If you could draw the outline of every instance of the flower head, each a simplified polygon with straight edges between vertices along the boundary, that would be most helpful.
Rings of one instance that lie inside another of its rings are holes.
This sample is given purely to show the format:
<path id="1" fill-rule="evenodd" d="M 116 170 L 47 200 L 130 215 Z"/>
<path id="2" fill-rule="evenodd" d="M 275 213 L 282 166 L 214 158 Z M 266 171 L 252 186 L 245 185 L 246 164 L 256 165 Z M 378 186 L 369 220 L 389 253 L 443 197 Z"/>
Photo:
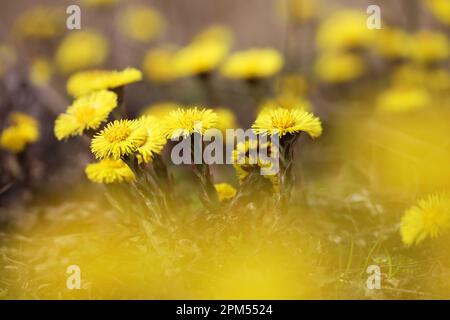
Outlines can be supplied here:
<path id="1" fill-rule="evenodd" d="M 94 137 L 91 143 L 91 151 L 95 154 L 96 158 L 104 159 L 105 158 L 119 159 L 134 152 L 143 145 L 147 137 L 147 131 L 138 120 L 116 120 L 110 123 L 99 133 Z"/>
<path id="2" fill-rule="evenodd" d="M 148 115 L 161 119 L 168 115 L 170 112 L 175 111 L 180 108 L 180 105 L 174 102 L 168 101 L 162 101 L 164 102 L 159 102 L 146 107 L 141 114 Z"/>
<path id="3" fill-rule="evenodd" d="M 29 78 L 32 83 L 37 86 L 44 86 L 48 84 L 51 80 L 53 73 L 53 66 L 49 60 L 45 58 L 38 58 L 33 61 L 29 74 Z"/>
<path id="4" fill-rule="evenodd" d="M 434 14 L 433 15 L 443 23 L 450 25 L 450 2 L 447 0 L 425 0 L 425 3 L 430 11 Z"/>
<path id="5" fill-rule="evenodd" d="M 363 60 L 356 54 L 340 52 L 328 52 L 319 56 L 315 65 L 315 72 L 320 81 L 330 83 L 342 83 L 354 80 L 362 75 L 365 70 L 365 66 Z"/>
<path id="6" fill-rule="evenodd" d="M 214 127 L 217 122 L 217 114 L 209 109 L 199 109 L 195 107 L 184 109 L 180 108 L 169 113 L 165 120 L 165 134 L 168 139 L 175 139 L 181 137 L 185 138 L 194 133 L 204 134 L 206 130 Z"/>
<path id="7" fill-rule="evenodd" d="M 96 163 L 88 164 L 85 169 L 85 172 L 89 180 L 96 183 L 102 183 L 106 184 L 113 183 L 130 182 L 135 180 L 135 176 L 133 172 L 126 164 L 123 160 L 104 159 Z"/>
<path id="8" fill-rule="evenodd" d="M 137 150 L 138 154 L 138 161 L 147 163 L 152 161 L 154 155 L 159 154 L 165 145 L 167 140 L 164 134 L 163 128 L 159 123 L 157 118 L 152 116 L 145 115 L 138 119 L 138 120 L 143 127 L 145 128 L 147 133 L 145 141 Z"/>
<path id="9" fill-rule="evenodd" d="M 254 49 L 250 50 L 234 53 L 225 61 L 221 71 L 223 75 L 230 78 L 243 79 L 250 79 L 270 77 L 280 71 L 283 66 L 283 58 L 279 52 L 273 49 Z"/>
<path id="10" fill-rule="evenodd" d="M 55 122 L 55 134 L 58 140 L 61 140 L 70 136 L 81 135 L 86 130 L 96 130 L 102 122 L 106 121 L 111 111 L 117 107 L 117 95 L 111 91 L 101 90 L 76 99 L 66 112 L 58 116 Z"/>
<path id="11" fill-rule="evenodd" d="M 149 51 L 144 58 L 143 65 L 143 69 L 144 73 L 149 80 L 158 83 L 167 83 L 173 81 L 176 77 L 176 75 L 173 64 L 173 60 L 176 52 L 174 47 L 168 46 L 163 47 L 154 48 Z"/>
<path id="12" fill-rule="evenodd" d="M 450 195 L 447 193 L 436 193 L 418 201 L 418 205 L 414 206 L 407 210 L 402 218 L 400 231 L 401 233 L 402 241 L 407 245 L 417 244 L 428 238 L 435 238 L 450 230 Z"/>
<path id="13" fill-rule="evenodd" d="M 421 87 L 415 86 L 405 86 L 397 85 L 393 87 L 382 92 L 377 101 L 377 110 L 383 112 L 399 113 L 412 111 L 424 108 L 430 105 L 431 99 L 430 95 L 427 90 Z"/>
<path id="14" fill-rule="evenodd" d="M 277 134 L 281 137 L 287 134 L 294 134 L 304 131 L 314 138 L 320 136 L 322 132 L 321 120 L 310 113 L 300 109 L 286 109 L 280 108 L 272 110 L 264 110 L 260 113 L 252 127 L 257 134 L 268 134 L 270 135 Z"/>
<path id="15" fill-rule="evenodd" d="M 148 6 L 133 6 L 126 9 L 122 14 L 119 20 L 119 27 L 123 34 L 136 41 L 146 43 L 151 41 L 160 35 L 163 31 L 165 27 L 165 21 L 163 16 L 156 10 Z"/>
<path id="16" fill-rule="evenodd" d="M 27 144 L 36 142 L 39 138 L 39 126 L 37 121 L 32 117 L 20 112 L 16 112 L 11 114 L 9 118 L 11 125 L 2 131 L 0 135 L 0 146 L 5 149 L 15 153 L 18 153 L 24 150 Z"/>
<path id="17" fill-rule="evenodd" d="M 142 80 L 142 72 L 133 68 L 126 68 L 125 70 L 119 71 L 95 70 L 78 72 L 70 77 L 67 84 L 67 89 L 68 93 L 75 97 L 87 94 L 94 91 L 108 89 L 112 89 L 130 84 Z"/>
<path id="18" fill-rule="evenodd" d="M 58 8 L 49 6 L 37 6 L 25 12 L 16 20 L 14 27 L 14 31 L 18 36 L 26 38 L 49 39 L 54 38 L 61 34 L 64 30 L 63 28 L 64 22 L 64 11 Z"/>
<path id="19" fill-rule="evenodd" d="M 56 64 L 63 73 L 68 74 L 77 71 L 98 66 L 104 62 L 108 54 L 108 44 L 105 38 L 100 34 L 95 31 L 85 30 L 87 31 L 78 31 L 69 33 L 63 40 L 59 46 L 56 53 Z"/>
<path id="20" fill-rule="evenodd" d="M 382 56 L 388 59 L 403 59 L 408 58 L 411 53 L 412 40 L 410 35 L 401 29 L 397 28 L 391 28 L 387 27 L 389 28 L 384 28 L 377 33 L 377 37 L 375 39 L 375 47 L 378 53 Z"/>
<path id="21" fill-rule="evenodd" d="M 420 63 L 430 63 L 442 61 L 446 60 L 450 55 L 450 45 L 448 39 L 446 35 L 442 33 L 434 32 L 427 30 L 423 30 L 414 35 L 413 40 L 413 46 L 411 54 L 413 60 Z"/>
<path id="22" fill-rule="evenodd" d="M 237 191 L 236 190 L 234 187 L 227 183 L 218 183 L 220 184 L 215 184 L 214 186 L 217 192 L 219 199 L 219 201 L 224 201 L 232 199 L 236 194 Z"/>

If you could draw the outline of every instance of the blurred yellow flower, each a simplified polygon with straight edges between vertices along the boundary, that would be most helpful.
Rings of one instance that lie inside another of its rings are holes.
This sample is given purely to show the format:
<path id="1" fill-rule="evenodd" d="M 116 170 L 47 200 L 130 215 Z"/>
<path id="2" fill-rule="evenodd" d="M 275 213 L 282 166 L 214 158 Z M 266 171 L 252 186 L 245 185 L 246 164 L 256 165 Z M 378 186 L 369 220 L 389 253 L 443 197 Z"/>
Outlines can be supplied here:
<path id="1" fill-rule="evenodd" d="M 163 128 L 157 118 L 152 116 L 145 115 L 138 119 L 141 126 L 144 127 L 147 133 L 145 141 L 137 150 L 138 154 L 137 156 L 139 163 L 142 162 L 146 163 L 151 162 L 155 154 L 159 154 L 164 147 L 167 141 L 166 137 L 165 137 Z"/>
<path id="2" fill-rule="evenodd" d="M 53 66 L 50 60 L 46 58 L 38 58 L 33 61 L 29 73 L 29 78 L 32 83 L 37 86 L 43 86 L 48 85 L 51 80 L 54 70 Z"/>
<path id="3" fill-rule="evenodd" d="M 196 107 L 184 109 L 180 108 L 169 113 L 165 119 L 165 134 L 168 139 L 176 139 L 181 137 L 185 138 L 194 133 L 198 133 L 203 135 L 206 130 L 214 127 L 218 120 L 217 114 L 212 109 L 199 109 Z"/>
<path id="4" fill-rule="evenodd" d="M 281 76 L 277 81 L 276 88 L 277 86 L 277 91 L 280 95 L 284 95 L 303 96 L 307 93 L 308 89 L 308 84 L 305 78 L 298 74 L 293 73 L 289 73 Z"/>
<path id="5" fill-rule="evenodd" d="M 65 25 L 64 21 L 65 13 L 63 7 L 40 6 L 36 6 L 24 12 L 19 16 L 14 25 L 13 29 L 14 33 L 21 37 L 29 38 L 48 39 L 53 38 L 61 34 L 64 30 Z"/>
<path id="6" fill-rule="evenodd" d="M 391 77 L 393 85 L 406 86 L 423 87 L 428 89 L 431 91 L 443 91 L 450 90 L 450 74 L 447 70 L 440 68 L 427 68 L 421 65 L 411 64 L 406 64 L 397 68 L 392 72 Z"/>
<path id="7" fill-rule="evenodd" d="M 321 4 L 321 0 L 279 0 L 282 8 L 285 12 L 292 20 L 300 23 L 309 21 L 317 17 L 319 13 L 319 11 Z"/>
<path id="8" fill-rule="evenodd" d="M 164 17 L 157 11 L 151 7 L 139 5 L 140 6 L 133 6 L 126 9 L 121 15 L 119 19 L 119 28 L 123 34 L 136 41 L 146 43 L 152 41 L 164 31 L 165 25 Z"/>
<path id="9" fill-rule="evenodd" d="M 165 83 L 173 81 L 176 77 L 176 75 L 173 64 L 174 56 L 176 51 L 174 47 L 170 46 L 161 47 L 152 49 L 148 51 L 144 58 L 143 65 L 143 71 L 146 77 L 151 81 L 158 83 Z"/>
<path id="10" fill-rule="evenodd" d="M 232 43 L 234 38 L 232 33 L 230 29 L 224 26 L 220 25 L 213 25 L 205 29 L 195 36 L 192 42 L 197 43 L 215 41 L 223 44 L 229 47 Z"/>
<path id="11" fill-rule="evenodd" d="M 81 1 L 86 5 L 92 7 L 103 6 L 107 6 L 115 4 L 119 2 L 121 0 L 85 0 Z"/>
<path id="12" fill-rule="evenodd" d="M 258 106 L 258 111 L 273 109 L 281 108 L 286 109 L 299 109 L 305 111 L 311 111 L 312 109 L 311 103 L 305 98 L 291 94 L 284 93 L 286 94 L 279 95 L 271 99 L 265 100 L 262 104 Z"/>
<path id="13" fill-rule="evenodd" d="M 141 147 L 146 140 L 147 136 L 147 131 L 138 120 L 115 120 L 114 122 L 108 123 L 106 127 L 99 133 L 95 135 L 91 143 L 91 151 L 95 154 L 96 158 L 104 159 L 105 158 L 119 159 L 136 151 L 140 147 Z"/>
<path id="14" fill-rule="evenodd" d="M 96 183 L 101 183 L 105 184 L 114 183 L 130 182 L 135 180 L 135 176 L 133 172 L 124 161 L 120 160 L 108 159 L 104 159 L 96 163 L 88 164 L 85 169 L 85 172 L 89 180 Z"/>
<path id="15" fill-rule="evenodd" d="M 273 49 L 253 49 L 234 53 L 226 60 L 221 70 L 222 74 L 226 77 L 238 79 L 253 79 L 269 77 L 280 71 L 284 63 L 282 55 L 277 51 Z"/>
<path id="16" fill-rule="evenodd" d="M 76 99 L 71 106 L 69 106 L 66 112 L 58 116 L 55 122 L 54 131 L 58 141 L 71 136 L 80 135 L 86 130 L 94 130 L 98 129 L 101 123 L 107 120 L 110 113 L 113 109 L 117 107 L 117 96 L 115 93 L 105 90 L 101 91 L 98 91 Z"/>
<path id="17" fill-rule="evenodd" d="M 315 138 L 321 135 L 322 131 L 322 127 L 320 119 L 312 114 L 303 110 L 295 109 L 288 110 L 287 109 L 280 108 L 272 110 L 263 110 L 258 116 L 252 127 L 256 134 L 268 134 L 270 135 L 277 134 L 281 137 L 288 134 L 292 135 L 303 131 L 307 133 L 312 137 Z"/>
<path id="18" fill-rule="evenodd" d="M 424 0 L 425 3 L 428 8 L 438 20 L 439 20 L 443 23 L 449 25 L 450 23 L 450 1 L 446 0 Z"/>
<path id="19" fill-rule="evenodd" d="M 415 61 L 419 63 L 428 63 L 439 62 L 448 59 L 450 55 L 450 45 L 447 37 L 445 34 L 427 30 L 423 30 L 413 35 L 413 46 L 411 54 L 411 58 Z"/>
<path id="20" fill-rule="evenodd" d="M 183 48 L 176 53 L 173 58 L 173 65 L 175 73 L 179 77 L 183 77 L 209 73 L 218 67 L 221 62 L 222 62 L 229 51 L 229 44 L 212 39 L 208 40 L 196 41 Z"/>
<path id="21" fill-rule="evenodd" d="M 391 59 L 404 59 L 408 58 L 411 53 L 412 47 L 412 39 L 410 35 L 404 31 L 400 29 L 386 27 L 381 30 L 377 30 L 375 41 L 375 48 L 380 55 L 386 58 Z"/>
<path id="22" fill-rule="evenodd" d="M 407 210 L 402 218 L 400 230 L 402 241 L 407 245 L 418 244 L 428 238 L 435 238 L 450 230 L 450 197 L 448 193 L 436 193 L 418 201 L 418 204 Z"/>
<path id="23" fill-rule="evenodd" d="M 93 70 L 78 72 L 70 77 L 67 83 L 67 92 L 71 95 L 75 97 L 87 94 L 91 92 L 106 89 L 112 89 L 120 87 L 142 80 L 142 72 L 133 68 L 127 68 L 121 71 Z"/>
<path id="24" fill-rule="evenodd" d="M 232 129 L 236 128 L 237 124 L 237 120 L 235 115 L 230 109 L 226 108 L 215 108 L 214 111 L 216 113 L 217 117 L 217 121 L 214 127 L 224 132 L 228 129 Z"/>
<path id="25" fill-rule="evenodd" d="M 95 31 L 80 31 L 70 32 L 63 40 L 60 44 L 56 52 L 55 60 L 60 71 L 66 74 L 81 70 L 99 66 L 104 62 L 108 54 L 109 46 L 105 38 L 99 33 Z"/>
<path id="26" fill-rule="evenodd" d="M 215 184 L 214 186 L 217 192 L 219 199 L 219 201 L 224 201 L 232 199 L 236 194 L 237 191 L 236 190 L 234 187 L 227 183 L 218 183 L 220 184 Z"/>
<path id="27" fill-rule="evenodd" d="M 364 11 L 352 10 L 341 10 L 334 13 L 321 23 L 318 30 L 316 39 L 318 48 L 322 50 L 331 50 L 346 49 L 365 48 L 370 46 L 376 34 L 376 33 L 367 28 L 367 16 Z"/>
<path id="28" fill-rule="evenodd" d="M 17 112 L 13 112 L 9 117 L 10 126 L 9 126 L 2 131 L 0 135 L 0 146 L 5 149 L 15 153 L 20 153 L 25 149 L 26 145 L 32 143 L 36 142 L 39 138 L 39 125 L 37 121 L 32 117 L 23 113 Z"/>
<path id="29" fill-rule="evenodd" d="M 330 52 L 320 55 L 318 58 L 315 65 L 315 72 L 319 80 L 329 83 L 341 83 L 350 81 L 360 77 L 364 73 L 365 69 L 364 61 L 357 54 L 338 52 Z"/>
<path id="30" fill-rule="evenodd" d="M 427 90 L 421 87 L 417 87 L 405 86 L 398 85 L 388 89 L 381 93 L 377 101 L 377 111 L 386 112 L 396 113 L 407 112 L 416 110 L 428 107 L 431 101 L 431 98 Z"/>
<path id="31" fill-rule="evenodd" d="M 146 115 L 150 115 L 160 119 L 164 118 L 167 114 L 180 108 L 180 105 L 174 102 L 168 101 L 164 102 L 159 102 L 151 105 L 145 108 L 144 109 L 142 113 Z"/>

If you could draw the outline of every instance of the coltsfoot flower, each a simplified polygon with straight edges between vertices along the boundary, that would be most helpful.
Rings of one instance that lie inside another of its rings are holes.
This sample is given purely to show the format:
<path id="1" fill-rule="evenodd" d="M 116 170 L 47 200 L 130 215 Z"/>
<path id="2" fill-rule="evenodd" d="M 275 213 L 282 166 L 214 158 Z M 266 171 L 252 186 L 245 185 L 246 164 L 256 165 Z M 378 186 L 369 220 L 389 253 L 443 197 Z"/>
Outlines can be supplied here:
<path id="1" fill-rule="evenodd" d="M 58 141 L 71 136 L 82 135 L 85 130 L 97 130 L 101 123 L 107 120 L 110 113 L 113 109 L 117 107 L 117 95 L 114 93 L 109 91 L 103 90 L 76 99 L 66 112 L 58 116 L 55 122 L 54 131 Z"/>
<path id="2" fill-rule="evenodd" d="M 217 192 L 219 199 L 219 201 L 224 201 L 232 199 L 236 194 L 237 191 L 236 190 L 234 187 L 227 183 L 218 183 L 220 184 L 215 184 L 214 186 Z"/>
<path id="3" fill-rule="evenodd" d="M 426 198 L 419 200 L 417 205 L 407 210 L 402 218 L 400 231 L 403 242 L 407 245 L 417 244 L 423 241 L 427 238 L 435 238 L 450 230 L 450 195 L 447 193 L 438 193 L 430 195 Z"/>
<path id="4" fill-rule="evenodd" d="M 142 72 L 133 68 L 127 68 L 121 71 L 94 70 L 78 72 L 70 77 L 67 83 L 67 90 L 70 95 L 77 97 L 90 93 L 94 91 L 117 88 L 123 86 L 142 80 Z"/>
<path id="5" fill-rule="evenodd" d="M 0 135 L 0 146 L 5 149 L 15 153 L 20 153 L 25 149 L 26 145 L 32 143 L 36 142 L 39 138 L 39 125 L 37 121 L 32 117 L 23 113 L 17 112 L 11 114 L 9 118 L 11 125 L 2 131 Z"/>
<path id="6" fill-rule="evenodd" d="M 165 101 L 161 102 L 158 102 L 147 107 L 143 110 L 142 114 L 146 115 L 150 115 L 155 117 L 161 119 L 168 115 L 170 112 L 175 111 L 180 108 L 180 105 L 174 102 L 170 101 Z"/>
<path id="7" fill-rule="evenodd" d="M 177 76 L 174 68 L 173 61 L 176 51 L 176 49 L 172 46 L 166 46 L 150 49 L 144 58 L 142 66 L 145 75 L 148 80 L 158 83 L 167 83 L 173 81 Z"/>
<path id="8" fill-rule="evenodd" d="M 396 85 L 398 86 L 385 90 L 387 91 L 382 92 L 377 101 L 377 111 L 384 112 L 396 113 L 407 112 L 417 110 L 428 107 L 431 102 L 431 97 L 427 90 L 421 87 L 406 86 Z"/>
<path id="9" fill-rule="evenodd" d="M 68 74 L 84 69 L 96 67 L 102 64 L 105 60 L 108 54 L 109 48 L 108 42 L 102 35 L 95 31 L 85 30 L 87 31 L 78 31 L 69 33 L 63 40 L 59 46 L 56 53 L 56 64 L 61 72 Z"/>
<path id="10" fill-rule="evenodd" d="M 135 41 L 146 43 L 151 41 L 160 35 L 161 35 L 165 27 L 165 21 L 163 15 L 151 7 L 139 5 L 130 7 L 125 10 L 120 17 L 119 22 L 119 28 L 124 35 Z"/>
<path id="11" fill-rule="evenodd" d="M 44 86 L 48 85 L 51 80 L 54 70 L 53 66 L 50 61 L 46 58 L 38 58 L 33 61 L 29 73 L 29 78 L 32 83 L 37 86 Z"/>
<path id="12" fill-rule="evenodd" d="M 321 55 L 318 58 L 315 65 L 315 72 L 319 80 L 328 83 L 342 83 L 354 80 L 362 75 L 366 69 L 362 58 L 356 54 L 341 52 L 329 52 Z"/>
<path id="13" fill-rule="evenodd" d="M 312 137 L 315 138 L 321 135 L 322 131 L 322 127 L 320 119 L 314 116 L 313 114 L 300 109 L 287 109 L 279 108 L 274 110 L 266 109 L 261 112 L 252 127 L 256 134 L 270 134 L 268 135 L 278 134 L 280 138 L 288 134 L 295 134 L 303 131 L 307 133 Z"/>
<path id="14" fill-rule="evenodd" d="M 194 108 L 178 109 L 169 113 L 165 120 L 164 127 L 165 125 L 165 134 L 168 139 L 176 139 L 181 137 L 185 138 L 194 133 L 198 133 L 203 135 L 206 130 L 212 128 L 216 125 L 218 118 L 216 113 L 210 109 L 199 109 L 195 106 Z"/>
<path id="15" fill-rule="evenodd" d="M 443 61 L 449 58 L 450 54 L 450 46 L 448 38 L 445 34 L 437 32 L 427 30 L 423 30 L 414 35 L 413 40 L 413 49 L 411 53 L 411 58 L 415 61 L 419 63 L 424 63 L 424 64 Z"/>
<path id="16" fill-rule="evenodd" d="M 425 0 L 425 3 L 428 8 L 433 14 L 433 15 L 443 23 L 450 25 L 450 1 L 446 0 Z"/>
<path id="17" fill-rule="evenodd" d="M 91 143 L 91 151 L 95 154 L 96 158 L 104 159 L 105 158 L 111 158 L 117 160 L 136 151 L 140 147 L 141 147 L 146 140 L 147 136 L 147 131 L 138 120 L 116 120 L 108 124 L 105 129 L 104 129 L 94 137 Z"/>
<path id="18" fill-rule="evenodd" d="M 49 6 L 36 6 L 24 12 L 16 21 L 14 25 L 14 33 L 21 37 L 27 38 L 46 39 L 52 39 L 64 32 L 64 11 L 60 8 Z"/>
<path id="19" fill-rule="evenodd" d="M 159 154 L 166 144 L 167 140 L 164 134 L 163 128 L 156 117 L 145 115 L 138 119 L 139 123 L 145 128 L 147 133 L 145 141 L 137 150 L 138 155 L 137 156 L 139 162 L 147 163 L 152 161 L 155 154 Z"/>
<path id="20" fill-rule="evenodd" d="M 101 183 L 106 184 L 115 183 L 130 182 L 135 180 L 135 176 L 133 172 L 123 160 L 104 159 L 96 163 L 88 164 L 85 169 L 85 172 L 89 180 L 96 183 Z"/>
<path id="21" fill-rule="evenodd" d="M 277 51 L 273 49 L 252 49 L 247 51 L 237 52 L 231 55 L 225 62 L 221 70 L 222 74 L 226 77 L 238 79 L 254 79 L 270 77 L 280 71 L 284 63 L 282 55 Z"/>

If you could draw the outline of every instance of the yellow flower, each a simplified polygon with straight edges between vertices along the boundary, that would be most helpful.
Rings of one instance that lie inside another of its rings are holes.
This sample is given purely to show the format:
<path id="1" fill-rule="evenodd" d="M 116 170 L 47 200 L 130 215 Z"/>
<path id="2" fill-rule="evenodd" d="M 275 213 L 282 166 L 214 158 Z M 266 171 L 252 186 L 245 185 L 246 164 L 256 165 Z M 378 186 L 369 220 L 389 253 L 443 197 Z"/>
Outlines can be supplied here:
<path id="1" fill-rule="evenodd" d="M 277 86 L 277 91 L 281 95 L 286 95 L 303 96 L 307 93 L 308 89 L 308 84 L 306 80 L 303 76 L 296 74 L 285 74 L 280 77 L 277 81 L 276 88 Z"/>
<path id="2" fill-rule="evenodd" d="M 280 71 L 283 66 L 283 58 L 279 52 L 273 49 L 252 49 L 245 51 L 237 52 L 231 55 L 225 62 L 221 70 L 223 75 L 230 78 L 243 79 L 250 79 L 270 77 Z"/>
<path id="3" fill-rule="evenodd" d="M 432 91 L 443 91 L 450 90 L 450 73 L 446 70 L 442 68 L 426 68 L 426 66 L 420 65 L 410 64 L 406 64 L 399 67 L 394 70 L 391 76 L 392 82 L 396 86 L 402 86 L 423 87 L 428 89 Z"/>
<path id="4" fill-rule="evenodd" d="M 133 6 L 126 9 L 122 14 L 119 20 L 119 28 L 123 34 L 136 41 L 146 43 L 151 41 L 160 35 L 163 31 L 165 27 L 165 21 L 162 15 L 154 9 L 148 6 Z"/>
<path id="5" fill-rule="evenodd" d="M 231 46 L 233 39 L 233 35 L 229 28 L 221 25 L 212 25 L 204 30 L 194 37 L 193 42 L 194 43 L 207 42 L 214 41 L 225 44 L 227 46 Z"/>
<path id="6" fill-rule="evenodd" d="M 317 76 L 321 81 L 329 83 L 341 83 L 353 80 L 359 77 L 365 72 L 365 66 L 363 60 L 358 55 L 349 53 L 328 52 L 321 55 L 317 60 L 315 66 L 315 72 Z"/>
<path id="7" fill-rule="evenodd" d="M 48 85 L 51 80 L 53 73 L 53 67 L 50 61 L 46 58 L 38 58 L 33 61 L 31 68 L 29 72 L 29 76 L 30 80 L 34 85 L 39 86 L 43 86 Z"/>
<path id="8" fill-rule="evenodd" d="M 296 96 L 292 94 L 286 93 L 275 97 L 271 99 L 266 100 L 258 107 L 259 111 L 271 109 L 283 108 L 286 109 L 298 109 L 306 111 L 311 111 L 312 107 L 310 102 L 306 99 L 300 96 Z"/>
<path id="9" fill-rule="evenodd" d="M 67 90 L 70 95 L 76 97 L 100 90 L 107 89 L 112 89 L 120 87 L 142 80 L 142 72 L 133 68 L 126 68 L 125 70 L 119 71 L 95 70 L 78 72 L 70 77 L 67 83 Z"/>
<path id="10" fill-rule="evenodd" d="M 317 33 L 317 45 L 320 50 L 338 50 L 343 49 L 366 48 L 371 44 L 376 33 L 367 28 L 367 16 L 364 11 L 350 10 L 342 10 L 334 13 L 323 22 L 320 26 Z"/>
<path id="11" fill-rule="evenodd" d="M 428 8 L 433 14 L 433 15 L 443 23 L 444 23 L 448 25 L 450 24 L 450 1 L 446 0 L 425 0 L 425 3 Z"/>
<path id="12" fill-rule="evenodd" d="M 148 52 L 144 58 L 143 65 L 143 70 L 147 78 L 151 81 L 158 83 L 165 83 L 173 81 L 177 77 L 173 65 L 173 61 L 175 53 L 175 48 L 170 46 L 163 47 L 152 49 Z"/>
<path id="13" fill-rule="evenodd" d="M 217 121 L 214 127 L 224 132 L 228 129 L 232 129 L 236 128 L 237 124 L 237 120 L 235 115 L 230 109 L 224 108 L 217 108 L 213 110 L 217 115 Z"/>
<path id="14" fill-rule="evenodd" d="M 27 144 L 36 142 L 39 138 L 39 126 L 37 121 L 32 117 L 25 114 L 18 112 L 16 112 L 11 114 L 9 118 L 11 125 L 2 131 L 0 138 L 0 146 L 5 149 L 15 153 L 18 153 L 24 150 Z"/>
<path id="15" fill-rule="evenodd" d="M 154 155 L 159 154 L 165 145 L 167 140 L 164 134 L 163 128 L 156 117 L 146 115 L 141 117 L 138 121 L 140 122 L 141 126 L 145 128 L 147 133 L 145 141 L 137 150 L 138 154 L 138 161 L 147 163 L 152 161 Z"/>
<path id="16" fill-rule="evenodd" d="M 294 134 L 302 131 L 307 133 L 314 138 L 320 136 L 322 132 L 321 120 L 312 114 L 303 110 L 295 109 L 288 110 L 288 109 L 279 108 L 274 110 L 263 110 L 258 116 L 252 127 L 257 134 L 268 134 L 270 135 L 277 134 L 281 137 L 287 134 Z"/>
<path id="17" fill-rule="evenodd" d="M 88 164 L 85 169 L 85 172 L 89 180 L 96 183 L 101 183 L 106 184 L 113 183 L 130 182 L 135 180 L 135 176 L 132 170 L 128 167 L 124 161 L 120 160 L 104 159 L 96 163 Z"/>
<path id="18" fill-rule="evenodd" d="M 413 48 L 411 54 L 411 58 L 415 61 L 421 63 L 429 63 L 442 61 L 448 59 L 450 54 L 450 47 L 447 36 L 445 34 L 426 30 L 423 30 L 414 35 L 413 40 Z"/>
<path id="19" fill-rule="evenodd" d="M 402 240 L 406 245 L 418 244 L 428 238 L 435 238 L 446 232 L 448 232 L 450 228 L 450 196 L 446 193 L 436 193 L 418 201 L 418 205 L 407 210 L 402 218 L 400 229 Z"/>
<path id="20" fill-rule="evenodd" d="M 138 120 L 116 120 L 110 123 L 99 133 L 94 137 L 91 143 L 91 151 L 95 154 L 96 158 L 111 158 L 117 160 L 136 151 L 140 147 L 141 147 L 146 140 L 147 136 L 147 131 Z"/>
<path id="21" fill-rule="evenodd" d="M 180 108 L 180 105 L 174 102 L 168 101 L 164 102 L 159 102 L 149 106 L 144 109 L 142 113 L 146 115 L 150 115 L 155 117 L 159 119 L 161 119 L 165 117 L 171 112 L 176 110 Z"/>
<path id="22" fill-rule="evenodd" d="M 412 41 L 411 36 L 407 33 L 400 29 L 390 28 L 384 28 L 378 31 L 375 40 L 375 47 L 377 51 L 380 55 L 389 59 L 403 59 L 408 58 L 411 53 L 412 47 Z"/>
<path id="23" fill-rule="evenodd" d="M 424 108 L 429 106 L 431 98 L 427 90 L 421 87 L 417 87 L 405 86 L 397 85 L 381 93 L 377 101 L 377 110 L 383 112 L 395 112 L 399 113 L 412 111 Z"/>
<path id="24" fill-rule="evenodd" d="M 219 201 L 224 201 L 232 199 L 236 194 L 237 191 L 236 190 L 234 187 L 227 183 L 218 183 L 220 184 L 215 184 L 214 186 L 217 192 L 219 199 Z"/>
<path id="25" fill-rule="evenodd" d="M 169 113 L 165 120 L 165 134 L 168 139 L 176 139 L 181 137 L 185 138 L 194 133 L 198 133 L 203 135 L 206 130 L 212 128 L 216 125 L 218 119 L 217 115 L 213 110 L 207 109 L 199 109 L 196 107 L 184 109 L 180 108 Z"/>
<path id="26" fill-rule="evenodd" d="M 27 38 L 49 39 L 60 35 L 64 30 L 65 23 L 64 22 L 64 14 L 63 7 L 59 8 L 47 6 L 37 6 L 27 11 L 26 11 L 19 17 L 14 25 L 14 32 L 19 36 Z"/>
<path id="27" fill-rule="evenodd" d="M 60 71 L 66 74 L 98 66 L 104 62 L 108 54 L 108 44 L 105 38 L 100 34 L 95 31 L 77 31 L 73 32 L 70 32 L 62 41 L 57 50 L 55 58 L 56 59 L 56 63 Z"/>
<path id="28" fill-rule="evenodd" d="M 81 135 L 86 130 L 96 130 L 102 122 L 106 121 L 111 111 L 117 107 L 117 95 L 114 93 L 109 91 L 103 90 L 79 98 L 74 101 L 72 105 L 68 107 L 66 113 L 59 115 L 55 122 L 54 132 L 58 140 L 61 140 L 76 135 Z"/>
<path id="29" fill-rule="evenodd" d="M 183 48 L 176 53 L 173 58 L 174 69 L 177 76 L 182 77 L 191 76 L 208 73 L 214 70 L 224 59 L 229 50 L 229 45 L 226 43 L 211 39 L 211 40 L 196 41 Z"/>

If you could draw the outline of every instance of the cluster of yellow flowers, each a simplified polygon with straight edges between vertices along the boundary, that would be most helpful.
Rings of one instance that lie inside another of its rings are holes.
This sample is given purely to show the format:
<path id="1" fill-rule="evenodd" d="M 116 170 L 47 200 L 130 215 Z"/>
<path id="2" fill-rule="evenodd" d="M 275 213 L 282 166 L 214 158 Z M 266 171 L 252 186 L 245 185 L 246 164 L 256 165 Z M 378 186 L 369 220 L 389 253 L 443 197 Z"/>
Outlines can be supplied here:
<path id="1" fill-rule="evenodd" d="M 19 153 L 25 150 L 25 147 L 29 144 L 36 142 L 39 138 L 39 126 L 37 120 L 30 116 L 26 114 L 18 112 L 15 112 L 9 115 L 10 125 L 1 132 L 0 137 L 0 145 L 1 147 L 14 153 Z"/>

